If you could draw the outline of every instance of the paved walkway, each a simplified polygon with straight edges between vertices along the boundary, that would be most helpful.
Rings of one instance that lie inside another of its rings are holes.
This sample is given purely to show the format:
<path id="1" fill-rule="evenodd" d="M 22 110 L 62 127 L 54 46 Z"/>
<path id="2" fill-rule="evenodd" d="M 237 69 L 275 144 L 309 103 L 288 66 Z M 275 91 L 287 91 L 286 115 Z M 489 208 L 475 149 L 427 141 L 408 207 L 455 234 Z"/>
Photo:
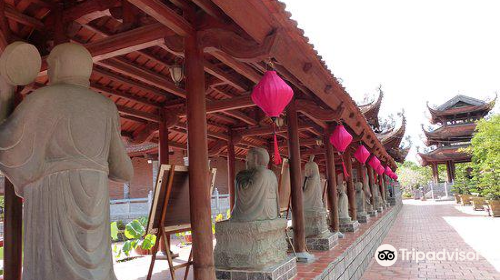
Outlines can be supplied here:
<path id="1" fill-rule="evenodd" d="M 388 279 L 392 280 L 427 279 L 479 279 L 483 280 L 494 279 L 500 279 L 500 219 L 488 217 L 485 212 L 473 212 L 470 206 L 459 206 L 453 202 L 442 202 L 406 200 L 405 204 L 396 221 L 383 243 L 392 245 L 398 250 L 402 248 L 425 252 L 445 250 L 452 252 L 478 253 L 478 259 L 473 261 L 445 260 L 424 261 L 417 263 L 413 260 L 401 260 L 401 254 L 399 254 L 397 262 L 392 266 L 384 267 L 373 261 L 363 276 L 364 280 Z"/>

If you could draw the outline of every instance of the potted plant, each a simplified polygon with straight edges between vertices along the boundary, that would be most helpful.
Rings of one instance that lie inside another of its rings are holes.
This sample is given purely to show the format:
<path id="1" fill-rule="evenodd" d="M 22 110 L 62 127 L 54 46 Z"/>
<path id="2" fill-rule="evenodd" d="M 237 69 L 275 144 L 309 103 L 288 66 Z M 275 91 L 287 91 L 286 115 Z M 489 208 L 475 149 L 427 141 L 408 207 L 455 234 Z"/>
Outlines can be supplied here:
<path id="1" fill-rule="evenodd" d="M 125 225 L 125 230 L 123 230 L 123 236 L 127 239 L 121 248 L 115 245 L 113 249 L 118 259 L 122 254 L 128 257 L 133 249 L 137 255 L 147 255 L 151 254 L 151 250 L 156 242 L 156 236 L 152 234 L 147 234 L 146 229 L 147 218 L 144 217 L 140 219 L 136 219 Z M 112 222 L 111 225 L 111 236 L 113 240 L 119 240 L 119 234 L 121 233 L 116 222 Z"/>
<path id="2" fill-rule="evenodd" d="M 471 203 L 473 207 L 473 210 L 477 211 L 480 210 L 484 210 L 485 201 L 484 197 L 478 196 L 472 196 L 471 199 Z"/>
<path id="3" fill-rule="evenodd" d="M 489 206 L 491 210 L 493 218 L 494 217 L 500 217 L 500 185 L 494 185 L 484 189 L 483 193 L 486 199 L 486 201 Z"/>

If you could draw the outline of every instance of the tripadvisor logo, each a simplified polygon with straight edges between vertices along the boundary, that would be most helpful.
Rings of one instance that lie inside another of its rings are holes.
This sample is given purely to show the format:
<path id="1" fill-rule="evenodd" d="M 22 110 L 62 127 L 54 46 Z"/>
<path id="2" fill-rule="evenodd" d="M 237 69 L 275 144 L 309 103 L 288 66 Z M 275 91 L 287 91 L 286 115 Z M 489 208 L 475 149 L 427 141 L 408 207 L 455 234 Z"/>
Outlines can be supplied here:
<path id="1" fill-rule="evenodd" d="M 425 252 L 414 249 L 399 248 L 399 251 L 393 246 L 389 244 L 383 244 L 378 247 L 374 254 L 375 259 L 379 265 L 387 267 L 395 264 L 398 258 L 403 261 L 413 261 L 417 263 L 424 261 L 436 261 L 434 260 L 443 261 L 468 261 L 479 260 L 479 254 L 474 251 L 467 252 L 456 249 L 453 251 L 443 249 L 439 251 L 431 251 Z"/>
<path id="2" fill-rule="evenodd" d="M 387 266 L 391 266 L 397 261 L 398 255 L 396 248 L 389 244 L 381 244 L 377 249 L 375 253 L 375 259 L 379 265 L 387 267 Z"/>

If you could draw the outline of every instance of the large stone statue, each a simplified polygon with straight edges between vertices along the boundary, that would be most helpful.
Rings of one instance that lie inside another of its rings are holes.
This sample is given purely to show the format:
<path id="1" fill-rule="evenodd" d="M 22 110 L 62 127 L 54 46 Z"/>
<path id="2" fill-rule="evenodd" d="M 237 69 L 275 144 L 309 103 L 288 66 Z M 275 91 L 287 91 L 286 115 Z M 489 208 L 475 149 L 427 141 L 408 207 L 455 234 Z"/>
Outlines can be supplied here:
<path id="1" fill-rule="evenodd" d="M 306 163 L 304 172 L 303 195 L 306 237 L 317 236 L 325 233 L 329 233 L 327 222 L 327 212 L 324 205 L 322 197 L 323 197 L 323 190 L 321 185 L 320 174 L 318 165 L 313 161 L 315 156 L 311 156 L 309 161 Z"/>
<path id="2" fill-rule="evenodd" d="M 374 206 L 375 210 L 379 211 L 380 213 L 383 209 L 383 202 L 380 194 L 379 187 L 377 184 L 375 184 L 372 189 L 373 189 L 374 202 Z"/>
<path id="3" fill-rule="evenodd" d="M 355 186 L 356 196 L 356 200 L 357 208 L 356 208 L 358 213 L 362 213 L 365 212 L 365 194 L 363 188 L 363 183 L 358 181 L 353 185 Z"/>
<path id="4" fill-rule="evenodd" d="M 235 198 L 235 203 L 230 220 L 240 222 L 249 221 L 272 220 L 277 218 L 279 213 L 278 190 L 278 185 L 276 175 L 270 170 L 267 167 L 269 160 L 269 155 L 265 149 L 261 148 L 253 148 L 248 151 L 246 162 L 246 170 L 241 171 L 236 175 Z"/>
<path id="5" fill-rule="evenodd" d="M 341 180 L 339 180 L 338 188 L 339 196 L 338 201 L 339 215 L 340 223 L 344 222 L 348 222 L 351 221 L 351 217 L 349 215 L 349 209 L 347 191 L 347 185 L 345 181 Z M 340 179 L 343 176 L 339 176 Z"/>
<path id="6" fill-rule="evenodd" d="M 365 208 L 368 213 L 371 213 L 373 210 L 373 205 L 371 204 L 371 200 L 372 194 L 370 190 L 368 176 L 368 174 L 365 174 L 365 180 L 363 184 L 363 189 L 366 203 L 365 204 L 366 208 Z"/>
<path id="7" fill-rule="evenodd" d="M 111 251 L 108 179 L 119 181 L 129 181 L 133 174 L 133 167 L 121 139 L 119 115 L 116 106 L 112 101 L 89 89 L 89 81 L 93 64 L 91 55 L 83 46 L 67 43 L 54 47 L 47 60 L 50 84 L 33 92 L 18 106 L 14 112 L 0 127 L 0 169 L 13 183 L 17 194 L 24 198 L 24 257 L 23 280 L 36 280 L 68 279 L 75 280 L 115 280 Z"/>
<path id="8" fill-rule="evenodd" d="M 249 271 L 248 278 L 255 277 L 264 277 L 262 273 L 267 268 L 277 265 L 282 265 L 287 259 L 287 246 L 285 232 L 287 221 L 278 217 L 278 184 L 275 174 L 267 168 L 269 161 L 269 156 L 266 150 L 261 148 L 252 148 L 247 152 L 246 163 L 247 169 L 238 173 L 236 177 L 235 203 L 231 218 L 227 221 L 216 223 L 215 228 L 215 233 L 217 241 L 214 252 L 216 272 L 229 275 L 243 269 Z"/>

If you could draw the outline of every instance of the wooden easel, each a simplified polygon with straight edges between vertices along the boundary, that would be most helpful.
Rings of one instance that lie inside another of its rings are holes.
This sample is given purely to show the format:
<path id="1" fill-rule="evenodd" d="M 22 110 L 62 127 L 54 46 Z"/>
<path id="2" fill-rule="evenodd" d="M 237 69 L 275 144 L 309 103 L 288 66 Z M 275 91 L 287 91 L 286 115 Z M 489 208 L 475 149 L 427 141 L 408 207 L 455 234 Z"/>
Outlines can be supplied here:
<path id="1" fill-rule="evenodd" d="M 186 180 L 189 176 L 188 167 L 184 166 L 165 165 L 161 165 L 159 170 L 151 209 L 148 222 L 148 233 L 155 234 L 157 241 L 154 246 L 152 252 L 152 257 L 148 273 L 147 280 L 151 280 L 156 259 L 156 255 L 160 246 L 160 242 L 165 242 L 166 248 L 170 248 L 168 236 L 172 234 L 189 231 L 191 230 L 191 226 L 189 216 L 189 197 L 185 195 L 188 194 L 188 184 Z M 171 250 L 166 250 L 167 259 L 170 270 L 171 279 L 176 280 L 175 271 L 181 268 L 186 267 L 183 280 L 186 280 L 189 274 L 190 267 L 193 263 L 192 247 L 187 262 L 180 264 L 174 265 Z M 174 206 L 171 199 L 186 200 L 187 197 L 187 201 L 175 201 L 178 206 L 183 206 L 182 212 L 184 215 L 175 220 L 175 215 L 167 217 L 168 208 L 172 211 Z M 216 169 L 214 168 L 210 170 L 210 196 L 213 189 L 215 179 Z M 183 185 L 179 186 L 174 185 L 174 179 L 177 173 L 183 175 L 182 181 Z M 172 193 L 176 191 L 180 195 L 174 199 Z M 167 171 L 169 176 L 164 178 Z M 160 214 L 158 220 L 157 215 Z M 186 211 L 186 204 L 188 210 Z"/>

